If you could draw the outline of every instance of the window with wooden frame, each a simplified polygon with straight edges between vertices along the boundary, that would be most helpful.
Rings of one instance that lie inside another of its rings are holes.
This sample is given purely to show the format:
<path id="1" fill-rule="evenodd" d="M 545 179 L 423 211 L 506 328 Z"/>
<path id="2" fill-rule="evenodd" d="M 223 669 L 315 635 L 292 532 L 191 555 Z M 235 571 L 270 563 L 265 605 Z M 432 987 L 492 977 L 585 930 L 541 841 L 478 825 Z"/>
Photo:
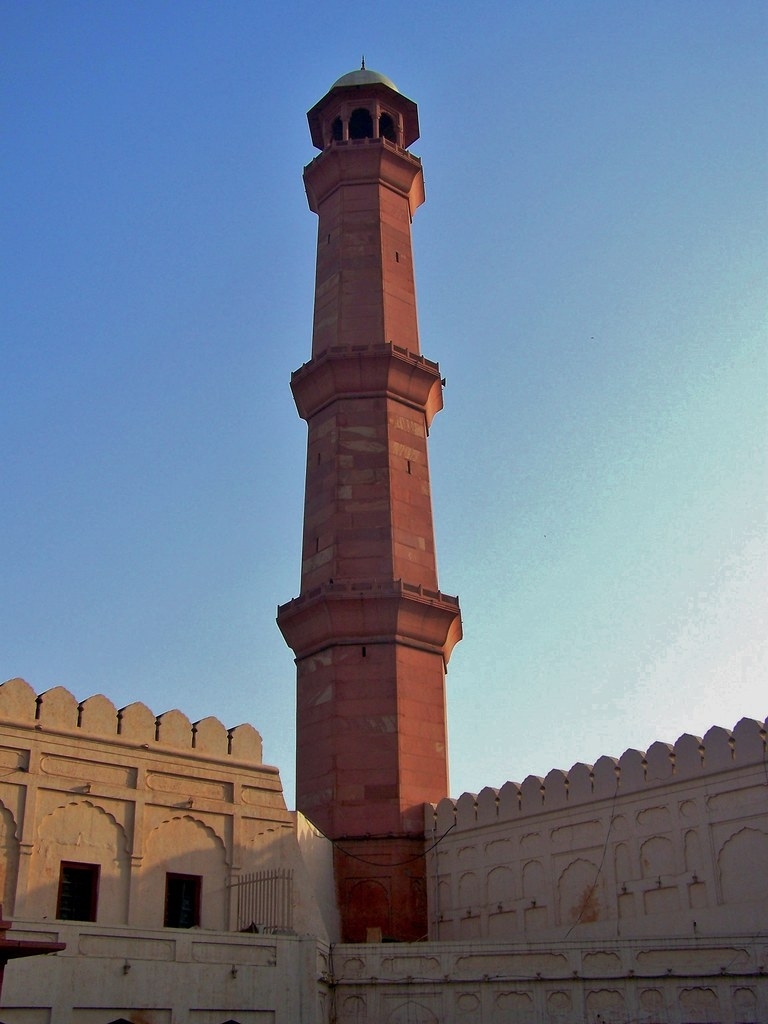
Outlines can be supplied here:
<path id="1" fill-rule="evenodd" d="M 202 883 L 202 876 L 171 873 L 166 873 L 164 926 L 168 927 L 187 928 L 199 926 Z"/>
<path id="2" fill-rule="evenodd" d="M 65 861 L 61 861 L 56 916 L 60 920 L 96 921 L 97 913 L 100 865 Z"/>

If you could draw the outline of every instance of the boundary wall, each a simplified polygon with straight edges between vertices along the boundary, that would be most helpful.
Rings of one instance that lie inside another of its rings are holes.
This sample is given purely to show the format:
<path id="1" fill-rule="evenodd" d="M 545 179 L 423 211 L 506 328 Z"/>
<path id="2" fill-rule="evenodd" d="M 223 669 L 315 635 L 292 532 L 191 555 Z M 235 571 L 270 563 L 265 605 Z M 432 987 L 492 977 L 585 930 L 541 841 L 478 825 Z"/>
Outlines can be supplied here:
<path id="1" fill-rule="evenodd" d="M 142 704 L 119 710 L 99 695 L 81 703 L 60 687 L 38 696 L 21 679 L 0 685 L 0 890 L 18 939 L 66 942 L 65 952 L 8 966 L 0 1018 L 6 1024 L 433 1024 L 762 1024 L 768 1021 L 768 773 L 765 724 L 744 719 L 731 731 L 722 728 L 598 761 L 426 806 L 431 933 L 427 941 L 409 944 L 326 945 L 337 924 L 329 845 L 308 822 L 287 812 L 277 770 L 261 763 L 261 740 L 250 725 L 228 730 L 214 718 L 193 724 L 177 710 L 156 717 Z M 234 888 L 246 872 L 269 874 L 273 867 L 293 869 L 293 934 L 239 932 Z M 61 860 L 100 864 L 99 914 L 95 922 L 55 921 L 58 873 Z M 202 875 L 205 895 L 200 929 L 162 928 L 162 885 L 167 871 Z"/>
<path id="2" fill-rule="evenodd" d="M 349 945 L 333 947 L 333 1024 L 640 1024 L 764 1024 L 768 1019 L 768 939 L 750 935 L 693 944 L 688 940 L 616 940 L 610 943 L 584 941 L 496 943 L 473 941 L 400 945 Z"/>
<path id="3" fill-rule="evenodd" d="M 559 940 L 657 936 L 702 938 L 768 930 L 768 772 L 765 724 L 745 718 L 731 731 L 715 726 L 702 738 L 684 734 L 674 745 L 656 742 L 646 752 L 627 750 L 621 758 L 601 757 L 594 766 L 577 764 L 568 772 L 553 770 L 544 779 L 534 776 L 453 800 L 446 799 L 427 811 L 427 829 L 436 845 L 428 855 L 432 939 Z"/>
<path id="4" fill-rule="evenodd" d="M 655 742 L 647 752 L 629 750 L 620 758 L 602 757 L 596 762 L 472 794 L 426 807 L 426 830 L 434 845 L 427 853 L 431 928 L 430 941 L 409 945 L 336 946 L 332 952 L 332 990 L 337 1024 L 651 1024 L 764 1024 L 768 1019 L 768 777 L 765 724 L 744 719 L 731 731 L 713 727 L 703 739 L 685 734 L 673 745 Z"/>
<path id="5" fill-rule="evenodd" d="M 14 962 L 6 970 L 0 1017 L 4 1024 L 105 1024 L 122 1019 L 151 1024 L 201 1024 L 315 1021 L 316 969 L 310 971 L 300 935 L 310 935 L 314 945 L 333 935 L 335 906 L 329 844 L 306 821 L 287 811 L 277 768 L 262 763 L 261 737 L 250 724 L 227 729 L 214 717 L 193 723 L 177 709 L 158 716 L 138 702 L 119 710 L 102 694 L 80 702 L 61 686 L 37 695 L 27 683 L 17 678 L 0 686 L 0 900 L 14 937 L 67 942 L 63 954 Z M 95 891 L 92 922 L 59 920 L 61 878 L 72 868 L 91 873 Z M 197 925 L 190 929 L 165 927 L 167 887 L 172 876 L 197 880 Z M 300 1018 L 281 1008 L 297 1006 L 297 999 L 305 1000 Z M 244 978 L 250 978 L 250 995 L 243 1003 Z M 247 1015 L 228 1012 L 246 1006 Z"/>

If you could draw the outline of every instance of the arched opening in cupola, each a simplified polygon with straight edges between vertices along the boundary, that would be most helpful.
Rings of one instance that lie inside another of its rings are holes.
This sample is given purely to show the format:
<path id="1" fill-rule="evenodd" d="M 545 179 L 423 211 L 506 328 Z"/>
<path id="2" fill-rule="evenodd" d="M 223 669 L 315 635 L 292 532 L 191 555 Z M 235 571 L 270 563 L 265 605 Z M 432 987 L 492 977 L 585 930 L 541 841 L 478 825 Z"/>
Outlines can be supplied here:
<path id="1" fill-rule="evenodd" d="M 379 120 L 379 136 L 384 138 L 396 144 L 397 140 L 395 125 L 392 117 L 386 113 L 381 113 Z"/>
<path id="2" fill-rule="evenodd" d="M 341 141 L 343 138 L 343 126 L 341 118 L 337 116 L 334 120 L 331 127 L 331 136 L 333 141 Z"/>
<path id="3" fill-rule="evenodd" d="M 349 121 L 349 135 L 350 139 L 373 138 L 373 120 L 369 111 L 364 108 L 358 108 L 352 112 Z"/>

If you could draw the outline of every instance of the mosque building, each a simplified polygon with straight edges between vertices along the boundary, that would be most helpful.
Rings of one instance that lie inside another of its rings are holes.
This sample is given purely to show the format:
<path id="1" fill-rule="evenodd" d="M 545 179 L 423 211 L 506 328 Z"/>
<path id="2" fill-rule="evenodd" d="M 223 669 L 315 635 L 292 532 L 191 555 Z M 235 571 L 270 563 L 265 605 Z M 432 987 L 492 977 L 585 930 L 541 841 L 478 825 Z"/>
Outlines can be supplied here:
<path id="1" fill-rule="evenodd" d="M 313 336 L 310 357 L 291 377 L 293 400 L 308 429 L 300 593 L 278 608 L 277 622 L 297 665 L 297 810 L 288 810 L 277 768 L 262 763 L 261 737 L 252 725 L 190 720 L 178 709 L 159 714 L 139 702 L 119 708 L 102 695 L 79 699 L 60 686 L 38 694 L 21 678 L 0 685 L 0 894 L 7 939 L 47 953 L 9 962 L 0 999 L 0 1024 L 632 1024 L 757 1024 L 768 1021 L 768 782 L 765 723 L 748 720 L 637 751 L 452 799 L 448 792 L 445 674 L 462 626 L 458 598 L 441 593 L 437 576 L 427 447 L 429 428 L 443 405 L 442 371 L 420 350 L 410 222 L 425 198 L 421 161 L 409 151 L 419 136 L 418 108 L 388 78 L 364 67 L 341 77 L 308 113 L 311 140 L 319 153 L 303 171 L 308 201 L 318 220 Z"/>

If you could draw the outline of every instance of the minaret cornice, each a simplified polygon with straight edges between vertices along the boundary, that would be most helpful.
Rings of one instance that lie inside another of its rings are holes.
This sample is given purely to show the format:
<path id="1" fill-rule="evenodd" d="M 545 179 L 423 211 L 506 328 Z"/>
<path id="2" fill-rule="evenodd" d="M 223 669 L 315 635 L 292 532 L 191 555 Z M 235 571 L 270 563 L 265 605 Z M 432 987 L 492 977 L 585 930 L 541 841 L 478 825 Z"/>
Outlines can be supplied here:
<path id="1" fill-rule="evenodd" d="M 411 216 L 424 201 L 425 197 L 421 160 L 385 138 L 364 138 L 334 142 L 304 168 L 304 181 L 309 206 L 313 213 L 319 213 L 321 205 L 340 187 L 376 183 L 380 184 L 408 199 Z"/>
<path id="2" fill-rule="evenodd" d="M 398 643 L 404 646 L 440 654 L 446 666 L 454 647 L 463 636 L 458 598 L 400 580 L 369 580 L 365 581 L 330 581 L 305 593 L 278 608 L 278 625 L 299 662 L 330 647 Z"/>
<path id="3" fill-rule="evenodd" d="M 419 354 L 415 354 L 400 346 L 386 343 L 346 347 L 335 346 L 309 361 L 291 375 L 291 389 L 301 418 L 307 420 L 332 403 L 343 398 L 376 397 L 389 397 L 424 412 L 428 429 L 435 414 L 443 408 L 442 387 L 439 365 Z"/>

